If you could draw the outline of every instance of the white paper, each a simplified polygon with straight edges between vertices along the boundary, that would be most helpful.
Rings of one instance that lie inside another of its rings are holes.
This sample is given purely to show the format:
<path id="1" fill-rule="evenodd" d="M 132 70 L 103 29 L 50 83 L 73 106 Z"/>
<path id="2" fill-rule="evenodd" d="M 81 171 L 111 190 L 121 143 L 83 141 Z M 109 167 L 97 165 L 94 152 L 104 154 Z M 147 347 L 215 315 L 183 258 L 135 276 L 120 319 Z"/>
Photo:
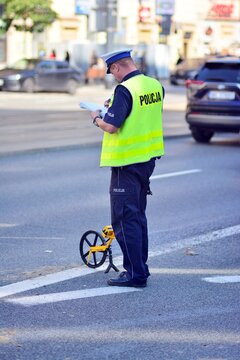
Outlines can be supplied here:
<path id="1" fill-rule="evenodd" d="M 98 103 L 88 102 L 80 102 L 79 106 L 83 109 L 85 109 L 89 111 L 95 111 L 100 110 L 100 114 L 103 118 L 106 113 L 107 113 L 108 109 L 109 108 L 107 108 L 102 105 L 96 104 Z"/>

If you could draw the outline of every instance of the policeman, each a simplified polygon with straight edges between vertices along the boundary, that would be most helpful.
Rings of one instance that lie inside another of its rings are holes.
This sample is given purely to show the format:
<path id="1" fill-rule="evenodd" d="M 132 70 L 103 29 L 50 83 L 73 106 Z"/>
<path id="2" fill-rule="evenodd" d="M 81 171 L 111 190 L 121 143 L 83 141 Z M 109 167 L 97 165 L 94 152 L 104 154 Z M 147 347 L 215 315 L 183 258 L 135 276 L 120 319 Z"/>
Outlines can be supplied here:
<path id="1" fill-rule="evenodd" d="M 150 274 L 147 263 L 148 255 L 148 234 L 146 213 L 147 195 L 150 191 L 149 179 L 153 172 L 156 159 L 161 157 L 164 153 L 164 147 L 162 127 L 163 88 L 157 80 L 140 73 L 131 57 L 131 50 L 120 50 L 100 56 L 107 64 L 107 74 L 111 73 L 120 84 L 116 86 L 113 97 L 104 104 L 108 106 L 107 114 L 101 119 L 99 111 L 91 112 L 93 123 L 104 131 L 101 156 L 100 166 L 111 166 L 110 198 L 111 206 L 111 219 L 114 232 L 123 254 L 123 266 L 125 270 L 118 277 L 108 280 L 108 285 L 115 286 L 146 287 L 147 279 Z"/>

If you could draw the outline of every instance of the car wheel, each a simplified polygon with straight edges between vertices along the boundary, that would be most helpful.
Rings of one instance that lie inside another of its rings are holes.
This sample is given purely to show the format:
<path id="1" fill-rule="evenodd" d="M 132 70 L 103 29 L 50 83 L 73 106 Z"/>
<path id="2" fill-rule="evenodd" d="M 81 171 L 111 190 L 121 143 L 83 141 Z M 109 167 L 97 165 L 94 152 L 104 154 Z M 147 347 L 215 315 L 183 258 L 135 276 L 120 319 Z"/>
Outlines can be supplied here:
<path id="1" fill-rule="evenodd" d="M 29 93 L 33 93 L 35 89 L 35 84 L 33 79 L 27 79 L 23 82 L 22 89 L 23 91 Z"/>
<path id="2" fill-rule="evenodd" d="M 210 130 L 205 129 L 201 129 L 197 128 L 193 127 L 195 128 L 191 128 L 192 135 L 194 139 L 198 142 L 203 143 L 208 143 L 214 134 L 214 132 Z"/>
<path id="3" fill-rule="evenodd" d="M 175 79 L 170 78 L 170 84 L 173 85 L 177 85 L 177 83 Z"/>
<path id="4" fill-rule="evenodd" d="M 78 84 L 75 80 L 71 79 L 70 79 L 67 84 L 67 92 L 72 95 L 74 95 L 76 92 L 78 85 Z"/>

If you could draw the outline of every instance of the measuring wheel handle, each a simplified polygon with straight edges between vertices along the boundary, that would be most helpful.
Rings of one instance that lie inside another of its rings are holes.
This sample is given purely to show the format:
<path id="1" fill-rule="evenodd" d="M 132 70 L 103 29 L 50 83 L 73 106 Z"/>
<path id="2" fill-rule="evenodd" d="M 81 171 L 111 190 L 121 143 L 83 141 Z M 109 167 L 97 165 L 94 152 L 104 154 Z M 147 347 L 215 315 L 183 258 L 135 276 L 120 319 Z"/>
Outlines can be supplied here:
<path id="1" fill-rule="evenodd" d="M 105 269 L 105 273 L 108 273 L 109 272 L 111 268 L 117 272 L 119 272 L 119 269 L 113 264 L 113 260 L 111 247 L 110 246 L 108 250 L 109 260 L 109 264 L 106 270 Z"/>

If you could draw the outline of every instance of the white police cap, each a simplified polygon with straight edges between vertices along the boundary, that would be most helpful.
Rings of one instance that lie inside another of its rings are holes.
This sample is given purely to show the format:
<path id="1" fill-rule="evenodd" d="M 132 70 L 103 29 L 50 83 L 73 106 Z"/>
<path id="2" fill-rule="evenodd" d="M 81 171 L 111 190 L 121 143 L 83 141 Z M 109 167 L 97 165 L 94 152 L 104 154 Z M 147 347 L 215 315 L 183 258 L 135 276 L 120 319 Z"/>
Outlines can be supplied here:
<path id="1" fill-rule="evenodd" d="M 107 73 L 110 73 L 110 65 L 119 60 L 125 58 L 131 57 L 131 53 L 132 49 L 123 49 L 125 50 L 120 50 L 104 54 L 100 56 L 106 63 L 107 67 Z"/>

